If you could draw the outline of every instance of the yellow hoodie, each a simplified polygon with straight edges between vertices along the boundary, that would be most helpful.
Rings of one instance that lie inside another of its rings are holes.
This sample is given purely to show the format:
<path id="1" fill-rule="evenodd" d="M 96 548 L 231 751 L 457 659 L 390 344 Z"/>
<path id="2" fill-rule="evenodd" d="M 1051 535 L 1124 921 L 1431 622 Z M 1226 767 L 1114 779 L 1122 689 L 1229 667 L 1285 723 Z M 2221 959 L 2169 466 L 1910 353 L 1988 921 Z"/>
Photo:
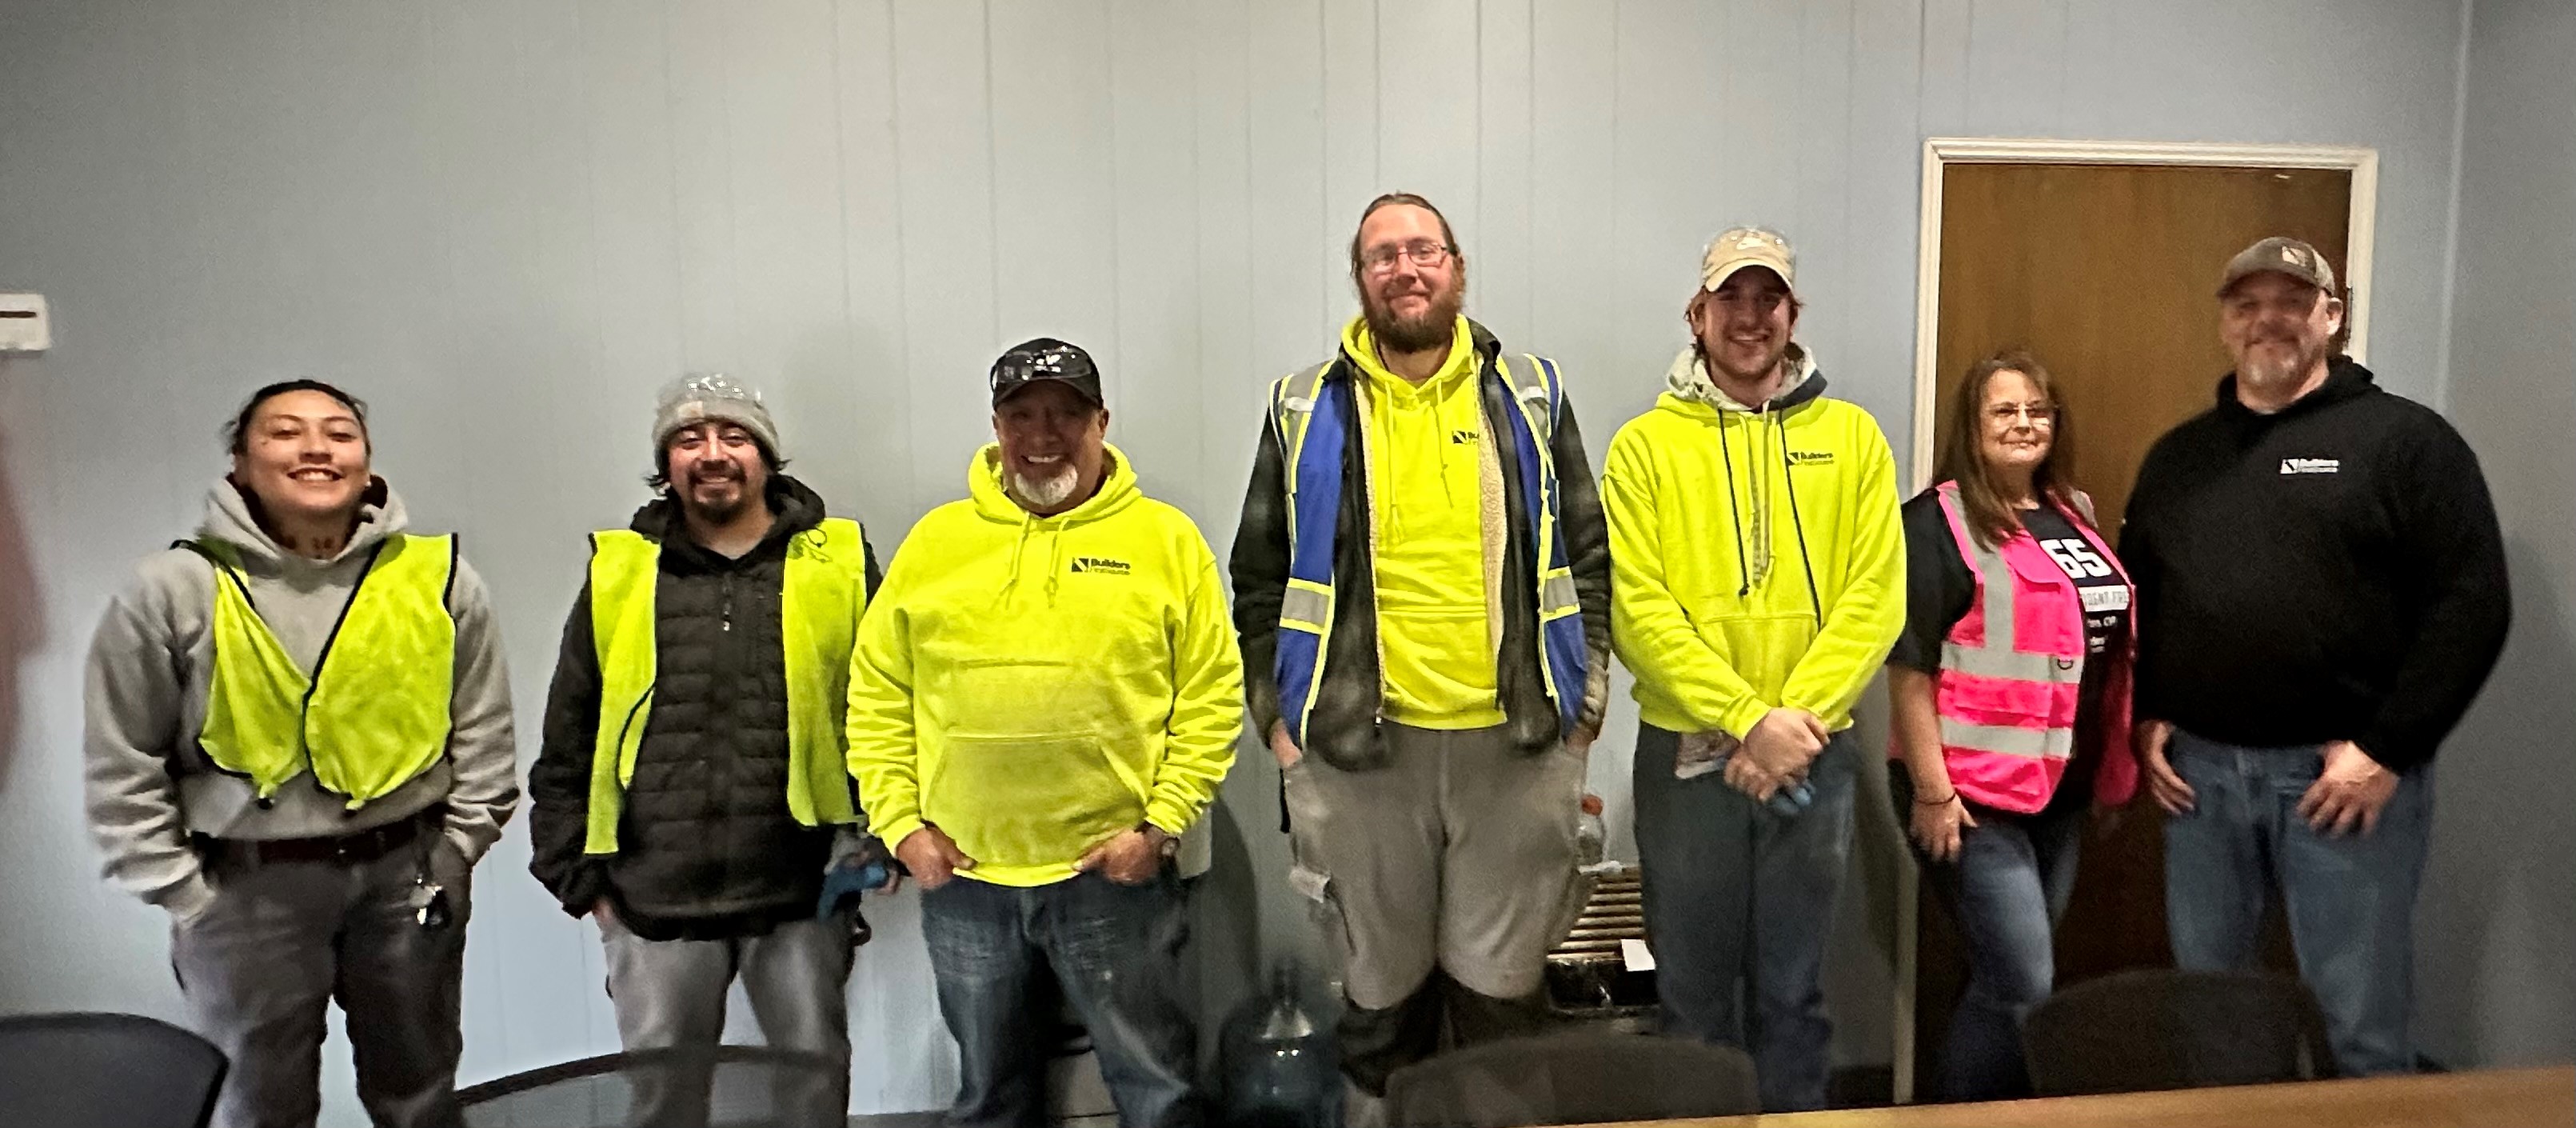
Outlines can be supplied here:
<path id="1" fill-rule="evenodd" d="M 1385 368 L 1363 316 L 1345 326 L 1342 350 L 1365 377 L 1359 408 L 1366 421 L 1375 599 L 1386 719 L 1413 727 L 1458 730 L 1499 726 L 1507 720 L 1498 702 L 1499 615 L 1490 594 L 1499 585 L 1502 550 L 1502 487 L 1494 440 L 1485 433 L 1477 354 L 1466 317 L 1459 316 L 1447 360 L 1436 374 L 1417 385 Z"/>
<path id="2" fill-rule="evenodd" d="M 1781 397 L 1755 408 L 1733 403 L 1715 390 L 1687 348 L 1676 361 L 1654 409 L 1624 425 L 1608 448 L 1601 494 L 1613 550 L 1613 648 L 1636 677 L 1634 693 L 1644 722 L 1676 732 L 1725 731 L 1741 739 L 1774 706 L 1807 709 L 1837 732 L 1851 725 L 1850 709 L 1881 665 L 1904 622 L 1905 564 L 1892 452 L 1877 422 L 1856 404 L 1822 397 L 1823 379 L 1802 349 L 1790 356 L 1803 378 Z"/>
<path id="3" fill-rule="evenodd" d="M 977 865 L 964 875 L 1008 886 L 1039 886 L 1074 876 L 1073 862 L 1090 847 L 1146 821 L 1177 836 L 1201 815 L 1230 767 L 1241 724 L 1241 670 L 1214 556 L 1192 521 L 1176 507 L 1144 497 L 1123 453 L 1108 449 L 1109 471 L 1097 495 L 1063 515 L 1032 517 L 1003 492 L 996 445 L 987 444 L 969 467 L 970 498 L 936 508 L 917 523 L 894 556 L 860 626 L 849 689 L 848 756 L 873 833 L 894 845 L 927 822 L 938 824 Z"/>

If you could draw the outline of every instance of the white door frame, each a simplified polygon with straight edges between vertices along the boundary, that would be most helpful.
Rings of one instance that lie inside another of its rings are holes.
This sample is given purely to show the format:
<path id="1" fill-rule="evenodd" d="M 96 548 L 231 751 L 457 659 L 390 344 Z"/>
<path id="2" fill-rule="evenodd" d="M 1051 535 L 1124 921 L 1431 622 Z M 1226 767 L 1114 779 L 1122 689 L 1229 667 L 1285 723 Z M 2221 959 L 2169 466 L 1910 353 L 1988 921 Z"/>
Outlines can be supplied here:
<path id="1" fill-rule="evenodd" d="M 1938 372 L 1938 322 L 1944 170 L 1948 164 L 2066 164 L 2338 169 L 2351 173 L 2344 281 L 2350 292 L 2346 317 L 2350 330 L 2348 350 L 2355 360 L 2366 362 L 2379 157 L 2375 149 L 2352 147 L 1933 137 L 1924 141 L 1918 261 L 1918 301 L 1910 468 L 1916 490 L 1930 485 Z M 1893 1100 L 1911 1104 L 1915 1093 L 1917 876 L 1915 865 L 1898 866 L 1893 1016 Z"/>

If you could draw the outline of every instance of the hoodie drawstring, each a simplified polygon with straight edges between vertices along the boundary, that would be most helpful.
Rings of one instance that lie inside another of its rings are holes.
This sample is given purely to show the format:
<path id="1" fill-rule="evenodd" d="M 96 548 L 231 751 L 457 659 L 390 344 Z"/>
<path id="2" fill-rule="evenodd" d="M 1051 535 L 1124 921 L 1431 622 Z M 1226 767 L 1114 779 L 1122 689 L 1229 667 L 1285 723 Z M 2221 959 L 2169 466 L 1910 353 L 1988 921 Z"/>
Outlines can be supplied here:
<path id="1" fill-rule="evenodd" d="M 994 603 L 997 608 L 1005 603 L 1019 581 L 1021 570 L 1021 562 L 1033 525 L 1032 517 L 1023 510 L 1020 520 L 1019 534 L 1011 556 L 1011 567 L 1004 583 L 996 593 Z"/>
<path id="2" fill-rule="evenodd" d="M 1725 417 L 1720 413 L 1719 422 L 1721 451 L 1727 476 L 1727 494 L 1734 531 L 1734 539 L 1738 554 L 1740 586 L 1737 595 L 1739 599 L 1748 596 L 1751 585 L 1750 569 L 1746 554 L 1740 504 L 1737 499 L 1731 455 L 1731 443 L 1728 437 Z"/>
<path id="3" fill-rule="evenodd" d="M 1064 532 L 1060 526 L 1049 530 L 1050 560 L 1045 588 L 1046 603 L 1050 607 L 1055 606 L 1061 578 L 1066 570 L 1062 556 Z"/>
<path id="4" fill-rule="evenodd" d="M 1784 432 L 1781 436 L 1780 448 L 1784 484 L 1793 518 L 1793 527 L 1799 547 L 1802 568 L 1810 595 L 1812 608 L 1821 628 L 1823 619 L 1820 599 L 1807 546 L 1803 534 L 1803 524 L 1794 488 L 1793 461 L 1789 455 Z"/>
<path id="5" fill-rule="evenodd" d="M 1025 512 L 1021 514 L 1019 535 L 1011 554 L 1011 567 L 1005 581 L 996 594 L 994 604 L 997 608 L 1006 603 L 1020 581 L 1023 560 L 1030 539 L 1036 531 L 1037 518 Z M 1063 529 L 1051 528 L 1046 531 L 1050 553 L 1044 588 L 1044 597 L 1048 606 L 1054 606 L 1058 594 L 1061 576 L 1065 570 L 1063 556 Z"/>

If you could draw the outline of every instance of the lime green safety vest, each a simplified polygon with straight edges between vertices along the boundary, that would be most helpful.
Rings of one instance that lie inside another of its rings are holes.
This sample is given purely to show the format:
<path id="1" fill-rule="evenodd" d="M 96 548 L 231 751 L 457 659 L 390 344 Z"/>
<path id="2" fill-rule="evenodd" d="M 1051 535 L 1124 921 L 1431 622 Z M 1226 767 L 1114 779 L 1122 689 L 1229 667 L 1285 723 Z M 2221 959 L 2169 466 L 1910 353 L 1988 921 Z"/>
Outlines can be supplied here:
<path id="1" fill-rule="evenodd" d="M 861 526 L 847 519 L 829 519 L 791 538 L 784 569 L 782 631 L 788 710 L 789 765 L 787 795 L 791 815 L 806 827 L 857 822 L 846 766 L 843 720 L 856 627 L 866 602 L 866 557 Z M 594 533 L 589 578 L 592 630 L 601 679 L 600 706 L 591 773 L 585 854 L 616 854 L 618 823 L 646 727 L 656 675 L 657 642 L 655 600 L 660 544 L 630 530 Z"/>
<path id="2" fill-rule="evenodd" d="M 212 633 L 213 666 L 199 745 L 219 770 L 249 779 L 263 804 L 286 783 L 309 770 L 315 783 L 354 809 L 394 791 L 424 773 L 445 754 L 450 732 L 456 632 L 446 601 L 458 557 L 455 537 L 391 534 L 377 545 L 309 676 L 261 620 L 240 570 L 239 548 L 218 539 L 180 543 L 215 564 Z"/>

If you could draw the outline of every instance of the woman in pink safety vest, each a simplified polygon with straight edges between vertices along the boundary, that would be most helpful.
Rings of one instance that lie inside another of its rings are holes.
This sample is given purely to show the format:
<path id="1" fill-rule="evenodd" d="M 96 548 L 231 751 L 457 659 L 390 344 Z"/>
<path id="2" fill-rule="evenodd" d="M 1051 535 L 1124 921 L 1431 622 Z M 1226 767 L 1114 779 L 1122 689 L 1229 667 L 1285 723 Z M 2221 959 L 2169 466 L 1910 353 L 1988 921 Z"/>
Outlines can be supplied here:
<path id="1" fill-rule="evenodd" d="M 2089 807 L 2123 805 L 2134 793 L 2138 771 L 2128 741 L 2134 588 L 2093 521 L 2090 500 L 2068 480 L 2067 414 L 2044 367 L 2025 354 L 2007 353 L 1979 361 L 1963 380 L 1938 448 L 1935 485 L 1903 506 L 1908 562 L 1908 624 L 1888 659 L 1893 731 L 1891 793 L 1930 882 L 1961 923 L 1969 964 L 1968 987 L 1951 1021 L 1935 1089 L 1946 1099 L 1981 1100 L 2028 1095 L 2019 1032 L 2021 1018 L 2053 988 L 2053 928 L 2066 907 Z"/>

